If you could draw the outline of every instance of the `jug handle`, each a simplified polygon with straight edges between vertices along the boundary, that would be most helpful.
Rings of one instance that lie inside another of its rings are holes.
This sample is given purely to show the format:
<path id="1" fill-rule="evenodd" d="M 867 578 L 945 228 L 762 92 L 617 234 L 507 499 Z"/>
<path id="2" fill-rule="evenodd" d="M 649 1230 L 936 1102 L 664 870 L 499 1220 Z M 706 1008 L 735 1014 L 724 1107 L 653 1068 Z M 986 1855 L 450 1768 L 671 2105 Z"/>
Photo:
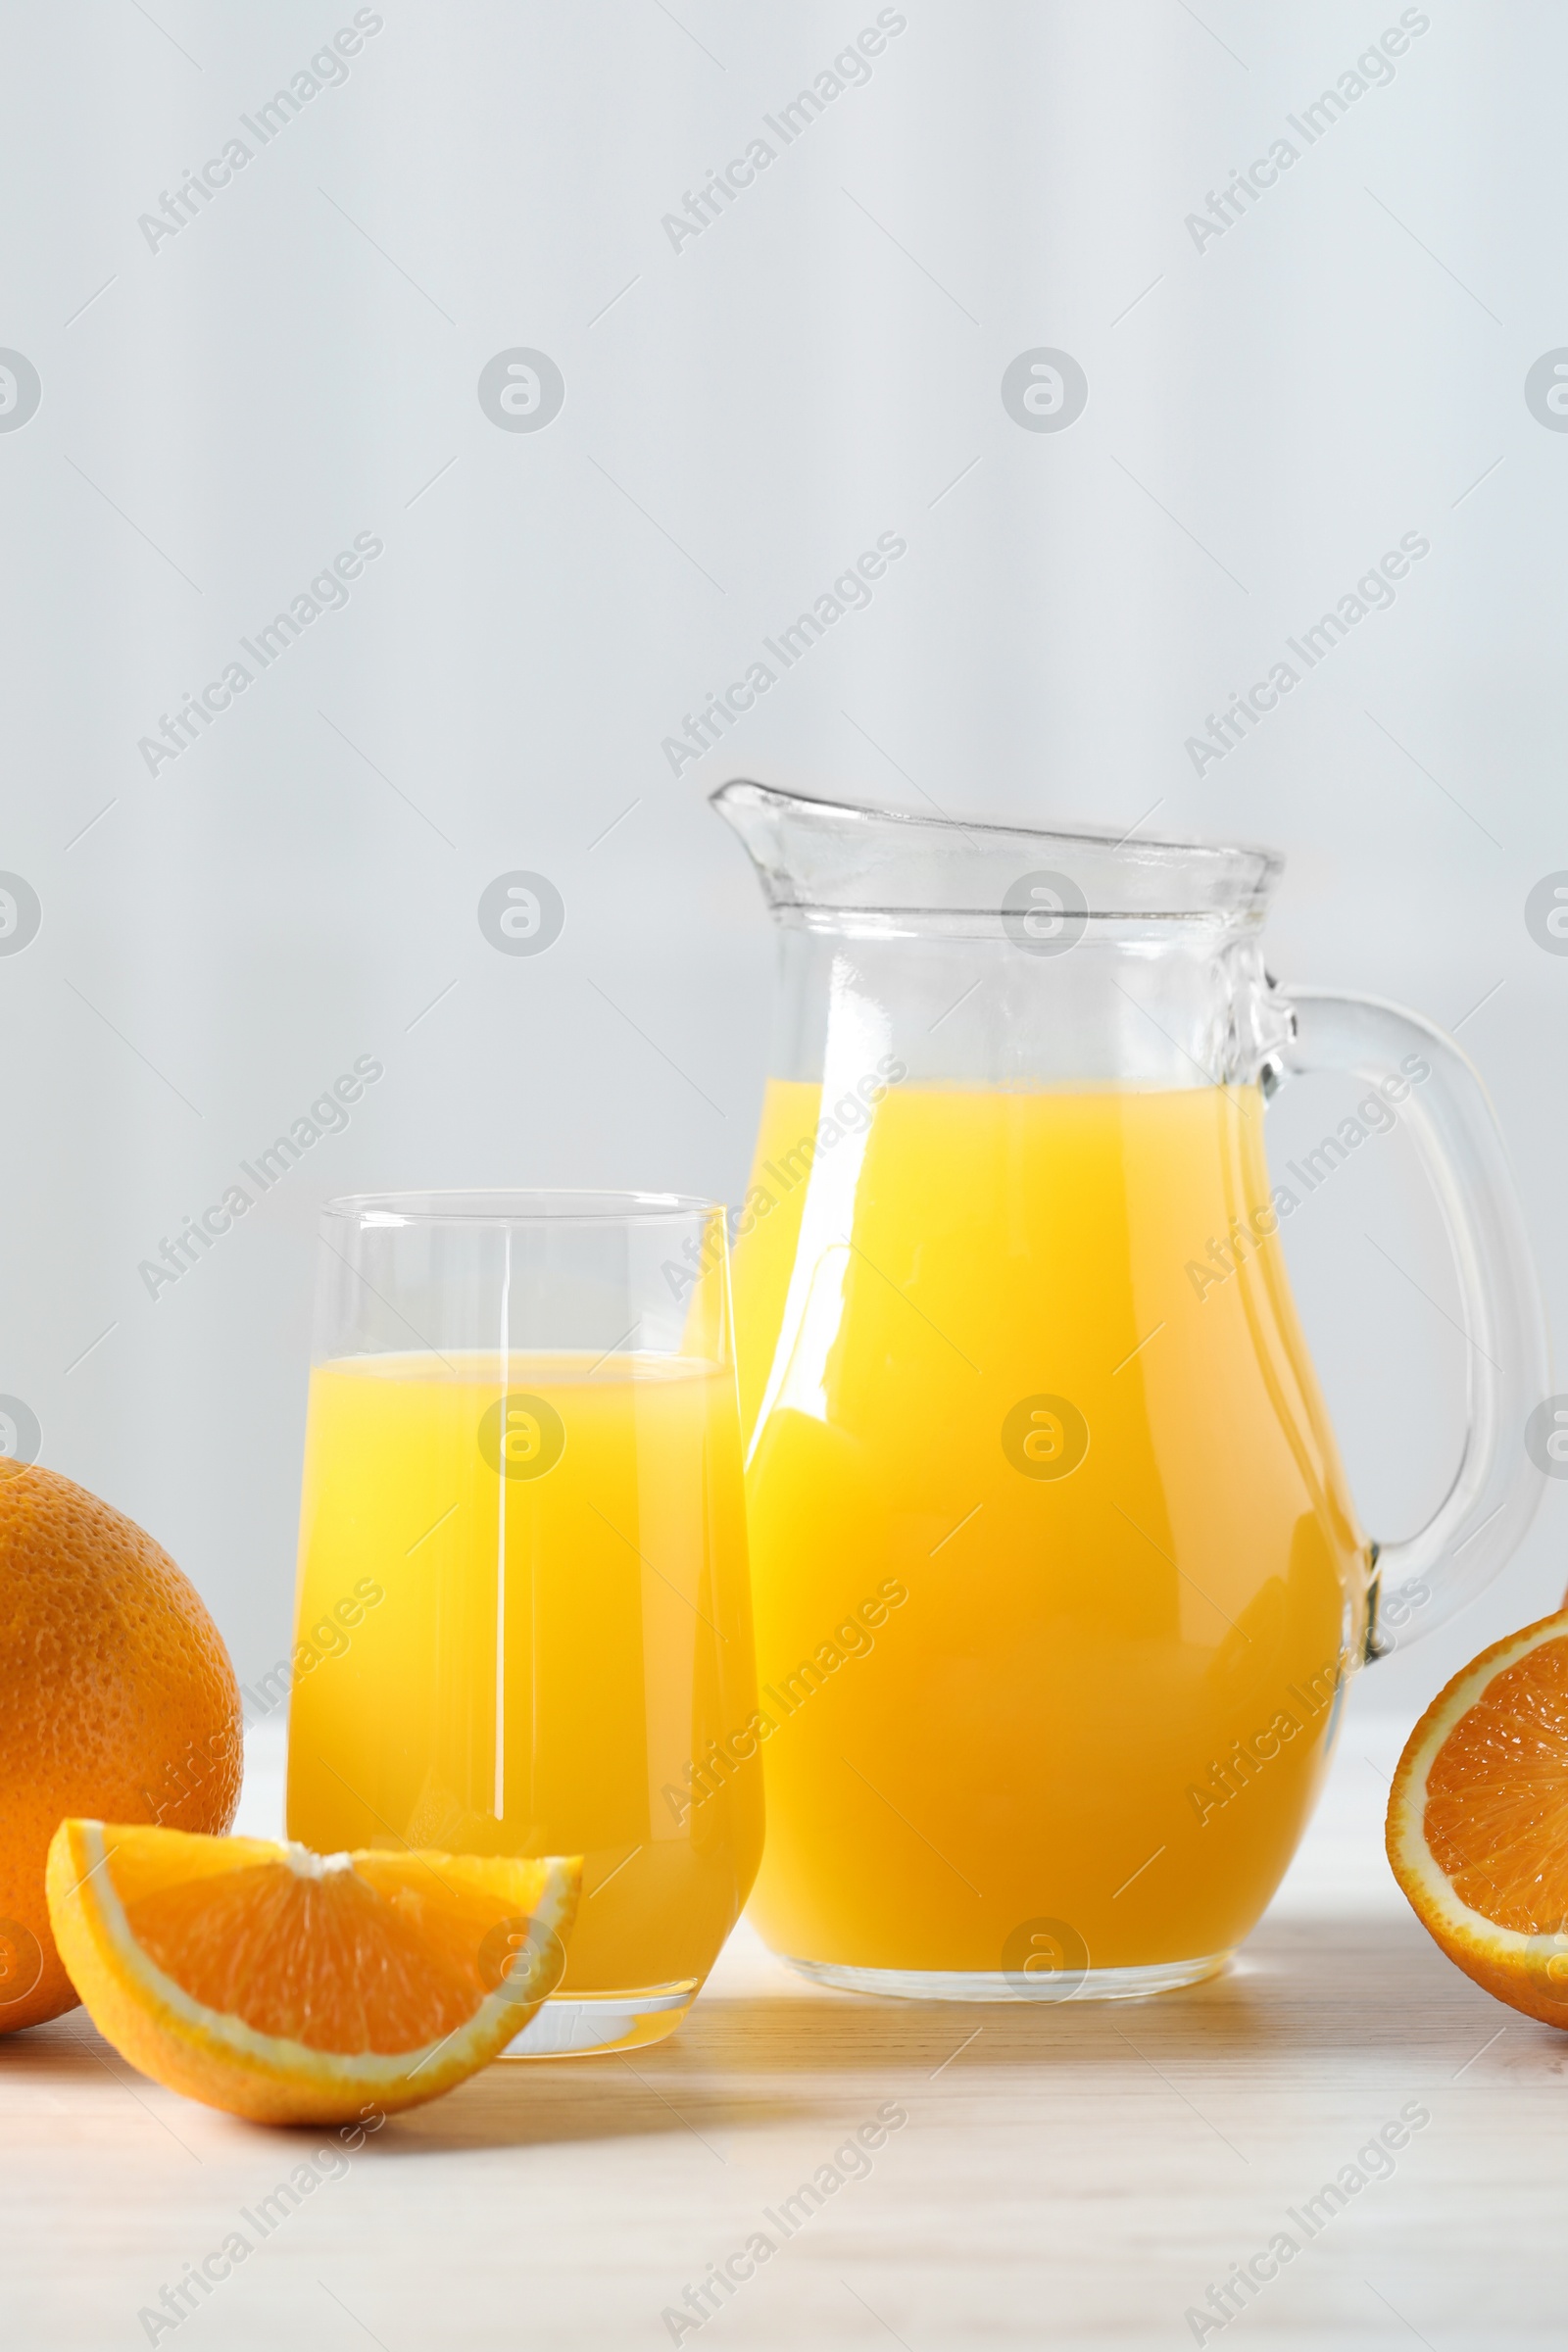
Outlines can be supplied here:
<path id="1" fill-rule="evenodd" d="M 1403 1076 L 1412 1082 L 1399 1103 L 1439 1200 L 1456 1265 L 1467 1344 L 1467 1415 L 1459 1465 L 1447 1493 L 1426 1524 L 1407 1538 L 1373 1545 L 1366 1654 L 1369 1661 L 1433 1629 L 1467 1603 L 1494 1578 L 1522 1543 L 1541 1501 L 1545 1480 L 1527 1448 L 1526 1423 L 1534 1413 L 1549 1424 L 1559 1401 L 1568 1430 L 1568 1398 L 1553 1399 L 1549 1342 L 1521 1202 L 1501 1136 L 1481 1079 L 1457 1044 L 1436 1026 L 1400 1007 L 1373 999 L 1303 987 L 1282 989 L 1276 1003 L 1291 1014 L 1289 1038 L 1263 1062 L 1264 1095 L 1272 1095 L 1285 1074 L 1346 1070 L 1388 1090 Z M 1425 1079 L 1412 1076 L 1411 1063 L 1423 1065 Z M 1549 1433 L 1537 1432 L 1538 1452 Z"/>

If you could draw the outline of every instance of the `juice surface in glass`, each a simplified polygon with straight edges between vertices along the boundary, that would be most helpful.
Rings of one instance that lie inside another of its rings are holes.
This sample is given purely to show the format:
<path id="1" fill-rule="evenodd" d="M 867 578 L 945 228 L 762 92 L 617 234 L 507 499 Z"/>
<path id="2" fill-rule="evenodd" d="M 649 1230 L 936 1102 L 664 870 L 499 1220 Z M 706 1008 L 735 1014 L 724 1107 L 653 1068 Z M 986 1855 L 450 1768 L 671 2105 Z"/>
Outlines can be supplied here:
<path id="1" fill-rule="evenodd" d="M 1033 1967 L 1141 1968 L 1225 1953 L 1256 1923 L 1293 1851 L 1317 1791 L 1347 1663 L 1361 1635 L 1368 1558 L 1286 1282 L 1253 1086 L 1011 1092 L 895 1084 L 849 1122 L 812 1083 L 771 1081 L 734 1264 L 768 1831 L 753 1914 L 776 1950 L 848 1969 L 1012 1973 L 1028 1981 Z"/>
<path id="2" fill-rule="evenodd" d="M 692 1764 L 755 1707 L 733 1370 L 684 1357 L 446 1350 L 326 1360 L 312 1371 L 302 1513 L 297 1653 L 290 1729 L 288 1834 L 319 1850 L 410 1844 L 464 1852 L 584 1855 L 583 1888 L 562 1991 L 576 1995 L 665 1984 L 697 1990 L 744 1902 L 761 1843 L 761 1793 L 756 1757 L 732 1763 L 700 1804 L 691 1802 Z"/>

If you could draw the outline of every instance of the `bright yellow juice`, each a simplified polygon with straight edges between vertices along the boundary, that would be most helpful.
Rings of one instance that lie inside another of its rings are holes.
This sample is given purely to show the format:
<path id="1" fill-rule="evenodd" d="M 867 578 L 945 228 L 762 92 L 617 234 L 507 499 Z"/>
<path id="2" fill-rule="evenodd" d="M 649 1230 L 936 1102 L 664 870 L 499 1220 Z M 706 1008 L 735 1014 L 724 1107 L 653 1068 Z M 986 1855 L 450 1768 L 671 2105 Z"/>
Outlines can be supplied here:
<path id="1" fill-rule="evenodd" d="M 754 1589 L 769 1833 L 753 1914 L 778 1950 L 842 1967 L 987 1972 L 1018 1967 L 1031 1923 L 1067 1923 L 1097 1970 L 1222 1953 L 1254 1925 L 1291 1856 L 1324 1767 L 1344 1666 L 1359 1650 L 1369 1563 L 1286 1279 L 1262 1146 L 1262 1100 L 1252 1087 L 1162 1092 L 985 1093 L 894 1086 L 868 1122 L 802 1152 L 824 1114 L 814 1085 L 771 1085 L 734 1264 Z"/>
<path id="2" fill-rule="evenodd" d="M 575 1993 L 702 1981 L 745 1901 L 761 1846 L 761 1792 L 756 1757 L 730 1762 L 701 1805 L 690 1802 L 692 1764 L 754 1710 L 755 1696 L 733 1374 L 682 1358 L 510 1355 L 498 1355 L 408 1353 L 326 1362 L 312 1372 L 302 1514 L 298 1634 L 317 1661 L 297 1676 L 291 1704 L 288 1834 L 318 1849 L 408 1844 L 480 1853 L 583 1853 L 586 1870 L 564 1988 Z"/>

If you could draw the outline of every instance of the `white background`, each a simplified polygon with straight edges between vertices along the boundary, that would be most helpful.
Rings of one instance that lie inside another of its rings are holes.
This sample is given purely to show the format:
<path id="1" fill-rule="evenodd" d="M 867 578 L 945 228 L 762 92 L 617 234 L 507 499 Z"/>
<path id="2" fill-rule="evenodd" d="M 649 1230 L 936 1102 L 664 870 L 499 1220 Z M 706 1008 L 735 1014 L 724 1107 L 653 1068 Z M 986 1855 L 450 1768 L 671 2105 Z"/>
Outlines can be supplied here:
<path id="1" fill-rule="evenodd" d="M 772 945 L 753 883 L 704 795 L 734 771 L 916 807 L 1271 841 L 1289 854 L 1269 956 L 1278 974 L 1374 991 L 1459 1025 L 1510 1138 L 1551 1310 L 1564 1301 L 1562 1012 L 1568 966 L 1526 933 L 1525 895 L 1567 861 L 1560 706 L 1565 436 L 1542 427 L 1522 396 L 1530 363 L 1568 339 L 1560 164 L 1568 24 L 1546 5 L 1430 7 L 1430 27 L 1242 220 L 1198 252 L 1184 220 L 1398 19 L 1398 8 L 1020 0 L 907 0 L 906 29 L 716 222 L 675 251 L 661 220 L 876 17 L 875 7 L 600 0 L 382 6 L 383 29 L 192 221 L 151 250 L 137 220 L 295 75 L 353 9 L 92 0 L 0 16 L 0 340 L 38 368 L 41 408 L 0 442 L 1 861 L 39 893 L 42 930 L 0 967 L 0 1386 L 38 1415 L 45 1459 L 129 1510 L 198 1581 L 248 1677 L 287 1642 L 318 1203 L 333 1192 L 403 1184 L 630 1184 L 735 1195 L 765 1073 Z M 1301 1303 L 1369 1529 L 1404 1533 L 1441 1494 L 1457 1450 L 1465 1353 L 1446 1251 L 1401 1135 L 1369 1144 L 1289 1228 Z M 673 777 L 661 741 L 885 530 L 907 536 L 907 558 L 701 762 Z M 1409 530 L 1433 552 L 1243 747 L 1195 777 L 1185 739 Z M 182 1280 L 150 1299 L 136 1267 L 363 1054 L 386 1069 L 353 1113 Z M 149 775 L 137 742 L 363 531 L 386 552 L 181 759 Z M 1356 1698 L 1406 1718 L 1467 1653 L 1561 1595 L 1563 1493 L 1553 1485 L 1527 1550 L 1482 1604 L 1368 1680 Z M 566 903 L 564 935 L 543 956 L 501 956 L 477 928 L 480 891 L 514 867 L 548 873 Z M 1038 345 L 1066 348 L 1088 372 L 1089 408 L 1065 433 L 1021 431 L 999 397 L 1006 363 Z M 475 397 L 480 368 L 512 346 L 542 348 L 564 374 L 564 410 L 542 432 L 498 431 Z M 1280 1160 L 1340 1117 L 1349 1091 L 1313 1080 L 1274 1107 Z"/>

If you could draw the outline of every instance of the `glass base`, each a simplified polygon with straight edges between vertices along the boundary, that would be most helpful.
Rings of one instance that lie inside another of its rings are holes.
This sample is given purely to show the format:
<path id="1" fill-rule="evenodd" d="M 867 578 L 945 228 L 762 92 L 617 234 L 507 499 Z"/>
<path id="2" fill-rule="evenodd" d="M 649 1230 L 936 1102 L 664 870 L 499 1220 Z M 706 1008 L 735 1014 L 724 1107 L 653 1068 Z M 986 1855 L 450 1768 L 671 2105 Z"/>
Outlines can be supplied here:
<path id="1" fill-rule="evenodd" d="M 1198 1958 L 1138 1966 L 1077 1970 L 1043 1975 L 1024 1989 L 1019 1973 L 875 1969 L 817 1962 L 782 1953 L 787 1965 L 813 1982 L 837 1989 L 881 1996 L 931 2001 L 1004 2003 L 1021 2006 L 1046 2006 L 1097 2001 L 1139 1999 L 1191 1986 L 1222 1972 L 1235 1955 L 1229 1950 Z"/>
<path id="2" fill-rule="evenodd" d="M 554 2059 L 577 2055 L 595 2055 L 646 2045 L 662 2040 L 681 2024 L 701 1986 L 695 1978 L 625 1990 L 555 1995 L 546 2000 L 525 2029 L 501 2052 L 501 2059 Z"/>

